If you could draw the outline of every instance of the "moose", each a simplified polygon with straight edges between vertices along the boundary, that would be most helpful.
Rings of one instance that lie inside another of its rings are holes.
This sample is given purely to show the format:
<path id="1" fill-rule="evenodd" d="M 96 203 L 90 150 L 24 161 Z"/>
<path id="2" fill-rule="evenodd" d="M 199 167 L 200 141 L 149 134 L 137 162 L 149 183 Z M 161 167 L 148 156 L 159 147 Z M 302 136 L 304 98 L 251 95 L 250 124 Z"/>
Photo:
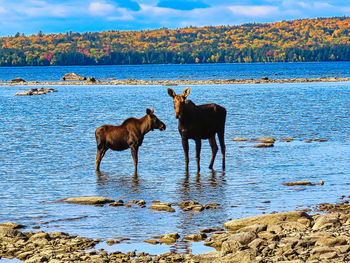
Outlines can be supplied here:
<path id="1" fill-rule="evenodd" d="M 194 139 L 196 146 L 197 173 L 200 171 L 200 162 L 201 140 L 204 139 L 209 139 L 209 143 L 211 147 L 212 151 L 211 159 L 209 169 L 213 169 L 214 162 L 218 149 L 215 137 L 216 133 L 218 136 L 222 154 L 222 169 L 225 170 L 225 147 L 224 136 L 226 116 L 226 109 L 219 105 L 212 103 L 210 104 L 196 105 L 190 100 L 186 100 L 186 99 L 190 93 L 190 88 L 186 88 L 180 96 L 176 94 L 173 89 L 168 88 L 168 95 L 173 98 L 175 117 L 179 120 L 178 127 L 179 132 L 182 138 L 182 144 L 185 155 L 186 172 L 188 172 L 189 160 L 189 146 L 188 139 Z"/>
<path id="2" fill-rule="evenodd" d="M 122 124 L 117 126 L 111 125 L 103 125 L 96 129 L 95 134 L 97 145 L 97 152 L 95 160 L 95 170 L 100 172 L 100 163 L 106 152 L 109 149 L 116 151 L 122 151 L 130 148 L 133 159 L 134 166 L 135 170 L 135 174 L 137 174 L 138 158 L 138 149 L 142 144 L 145 134 L 152 130 L 157 129 L 162 131 L 166 129 L 166 125 L 162 121 L 158 119 L 154 113 L 154 110 L 146 109 L 146 115 L 139 119 L 132 117 L 125 120 Z"/>

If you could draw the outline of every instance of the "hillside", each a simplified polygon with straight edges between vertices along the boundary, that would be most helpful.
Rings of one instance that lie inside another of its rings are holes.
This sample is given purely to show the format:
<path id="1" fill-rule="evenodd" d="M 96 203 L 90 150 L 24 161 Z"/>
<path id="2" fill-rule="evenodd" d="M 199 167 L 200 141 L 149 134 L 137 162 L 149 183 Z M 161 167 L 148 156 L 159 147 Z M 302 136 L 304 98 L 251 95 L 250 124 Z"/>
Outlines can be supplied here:
<path id="1" fill-rule="evenodd" d="M 165 28 L 155 30 L 137 31 L 117 31 L 77 33 L 69 32 L 62 34 L 44 34 L 40 32 L 35 35 L 28 36 L 18 33 L 14 36 L 0 37 L 0 66 L 51 65 L 139 64 L 170 63 L 224 63 L 247 62 L 281 62 L 304 61 L 335 61 L 350 60 L 350 17 L 335 17 L 331 18 L 307 19 L 261 24 L 246 24 L 238 26 L 196 27 L 191 27 L 172 30 Z"/>

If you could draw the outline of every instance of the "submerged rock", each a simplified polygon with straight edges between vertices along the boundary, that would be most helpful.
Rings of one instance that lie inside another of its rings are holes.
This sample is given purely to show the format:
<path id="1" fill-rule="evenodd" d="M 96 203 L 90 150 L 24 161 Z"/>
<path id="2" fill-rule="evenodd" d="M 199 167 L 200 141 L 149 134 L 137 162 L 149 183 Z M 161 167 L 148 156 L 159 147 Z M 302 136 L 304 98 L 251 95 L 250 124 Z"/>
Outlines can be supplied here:
<path id="1" fill-rule="evenodd" d="M 57 91 L 51 88 L 40 88 L 39 90 L 35 88 L 34 88 L 24 91 L 17 92 L 15 95 L 17 96 L 21 96 L 36 95 L 43 95 L 47 93 L 57 92 Z"/>
<path id="2" fill-rule="evenodd" d="M 64 202 L 74 204 L 93 205 L 98 205 L 115 202 L 115 200 L 109 198 L 97 196 L 88 196 L 86 197 L 76 197 L 63 199 L 56 201 L 59 202 Z"/>
<path id="3" fill-rule="evenodd" d="M 292 182 L 282 183 L 282 185 L 289 186 L 299 186 L 303 185 L 312 186 L 316 184 L 314 184 L 309 181 L 295 181 L 297 182 Z"/>
<path id="4" fill-rule="evenodd" d="M 185 236 L 184 239 L 189 241 L 198 242 L 204 240 L 207 236 L 206 234 L 202 233 L 198 234 L 193 234 Z"/>
<path id="5" fill-rule="evenodd" d="M 263 144 L 254 145 L 253 148 L 267 148 L 274 147 L 274 144 L 272 143 L 261 143 Z"/>
<path id="6" fill-rule="evenodd" d="M 236 142 L 243 141 L 247 141 L 247 139 L 245 138 L 237 137 L 232 140 L 234 141 L 238 141 Z"/>

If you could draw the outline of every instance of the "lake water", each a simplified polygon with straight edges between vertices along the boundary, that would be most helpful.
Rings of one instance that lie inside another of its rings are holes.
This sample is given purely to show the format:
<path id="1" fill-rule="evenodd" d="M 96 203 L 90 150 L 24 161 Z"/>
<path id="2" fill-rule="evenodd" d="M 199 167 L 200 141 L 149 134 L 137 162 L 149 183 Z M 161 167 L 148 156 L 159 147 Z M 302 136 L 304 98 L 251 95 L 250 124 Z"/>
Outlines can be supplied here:
<path id="1" fill-rule="evenodd" d="M 268 77 L 272 79 L 298 78 L 337 77 L 350 77 L 350 62 L 336 62 L 272 63 L 213 64 L 155 65 L 118 65 L 96 66 L 62 66 L 40 67 L 4 67 L 0 68 L 0 82 L 7 82 L 12 79 L 20 77 L 28 81 L 59 81 L 65 73 L 73 72 L 88 77 L 94 77 L 99 80 L 130 79 L 159 80 L 174 80 L 183 79 L 196 80 L 219 79 L 244 79 L 251 78 L 258 79 L 264 77 Z"/>
<path id="2" fill-rule="evenodd" d="M 0 222 L 14 221 L 26 225 L 28 231 L 37 226 L 46 231 L 62 231 L 83 236 L 102 239 L 127 238 L 131 239 L 110 247 L 103 243 L 104 249 L 158 253 L 170 251 L 200 253 L 213 250 L 200 243 L 188 243 L 182 240 L 171 246 L 146 244 L 142 241 L 156 235 L 177 232 L 182 236 L 197 233 L 203 228 L 220 226 L 231 219 L 278 211 L 289 211 L 308 208 L 323 202 L 338 202 L 341 195 L 348 195 L 350 187 L 350 82 L 320 83 L 192 86 L 189 98 L 197 104 L 215 102 L 227 108 L 226 137 L 227 154 L 225 173 L 221 169 L 221 157 L 218 153 L 213 172 L 208 169 L 211 151 L 207 141 L 202 144 L 201 173 L 197 175 L 194 157 L 194 143 L 190 142 L 190 173 L 185 175 L 183 151 L 171 100 L 165 86 L 54 86 L 59 92 L 40 96 L 13 96 L 18 91 L 28 89 L 28 86 L 0 86 L 0 189 Z M 95 146 L 94 130 L 102 124 L 119 124 L 129 116 L 143 117 L 146 108 L 154 108 L 156 114 L 167 126 L 166 131 L 156 130 L 147 134 L 139 152 L 139 173 L 134 177 L 130 151 L 118 152 L 108 151 L 101 164 L 102 175 L 97 175 L 94 170 Z M 131 208 L 106 206 L 100 207 L 66 204 L 52 202 L 63 198 L 96 195 L 126 201 L 144 199 L 149 207 L 151 200 L 174 203 L 186 200 L 194 200 L 203 204 L 217 202 L 222 208 L 200 212 L 185 212 L 174 206 L 176 213 L 158 212 L 136 206 Z M 257 138 L 268 136 L 278 139 L 274 147 L 262 149 L 252 148 L 253 142 L 233 142 L 234 137 Z M 115 66 L 131 78 L 140 78 L 139 72 L 154 67 L 161 69 L 166 77 L 168 65 L 151 66 Z M 350 63 L 316 63 L 321 66 L 319 75 L 326 74 L 321 69 L 334 66 L 334 71 L 347 77 Z M 322 186 L 294 187 L 282 186 L 283 182 L 306 180 L 315 183 L 322 180 L 326 183 Z M 53 68 L 21 68 L 28 76 L 40 71 L 40 79 L 50 79 Z M 303 65 L 297 63 L 295 67 L 303 67 L 305 77 L 315 71 L 313 63 Z M 81 70 L 103 72 L 99 67 L 82 67 Z M 0 74 L 4 80 L 5 72 L 20 68 L 0 68 Z M 266 70 L 271 72 L 279 64 L 264 64 Z M 327 142 L 305 142 L 316 138 L 325 138 Z M 74 71 L 69 68 L 59 68 L 59 74 Z M 176 93 L 183 92 L 184 86 L 174 86 Z M 280 142 L 285 137 L 294 137 L 293 142 Z M 281 64 L 280 72 L 287 75 L 283 68 L 286 64 Z M 206 71 L 210 72 L 211 65 L 205 65 Z M 213 65 L 214 72 L 221 65 Z M 249 76 L 249 70 L 240 74 Z M 174 78 L 171 70 L 168 78 Z"/>

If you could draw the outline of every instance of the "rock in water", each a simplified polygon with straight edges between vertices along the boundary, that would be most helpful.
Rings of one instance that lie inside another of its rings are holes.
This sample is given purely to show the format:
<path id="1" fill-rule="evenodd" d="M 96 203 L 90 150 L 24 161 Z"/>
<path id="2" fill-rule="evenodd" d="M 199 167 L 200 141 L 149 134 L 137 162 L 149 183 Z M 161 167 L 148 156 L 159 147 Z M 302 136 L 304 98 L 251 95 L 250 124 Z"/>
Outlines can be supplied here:
<path id="1" fill-rule="evenodd" d="M 79 75 L 75 73 L 68 73 L 66 74 L 60 79 L 66 81 L 82 80 L 86 80 L 86 77 L 84 76 Z"/>
<path id="2" fill-rule="evenodd" d="M 88 197 L 79 197 L 62 199 L 56 202 L 63 202 L 75 204 L 94 205 L 98 205 L 115 202 L 115 200 L 109 198 L 96 196 L 92 196 Z"/>

